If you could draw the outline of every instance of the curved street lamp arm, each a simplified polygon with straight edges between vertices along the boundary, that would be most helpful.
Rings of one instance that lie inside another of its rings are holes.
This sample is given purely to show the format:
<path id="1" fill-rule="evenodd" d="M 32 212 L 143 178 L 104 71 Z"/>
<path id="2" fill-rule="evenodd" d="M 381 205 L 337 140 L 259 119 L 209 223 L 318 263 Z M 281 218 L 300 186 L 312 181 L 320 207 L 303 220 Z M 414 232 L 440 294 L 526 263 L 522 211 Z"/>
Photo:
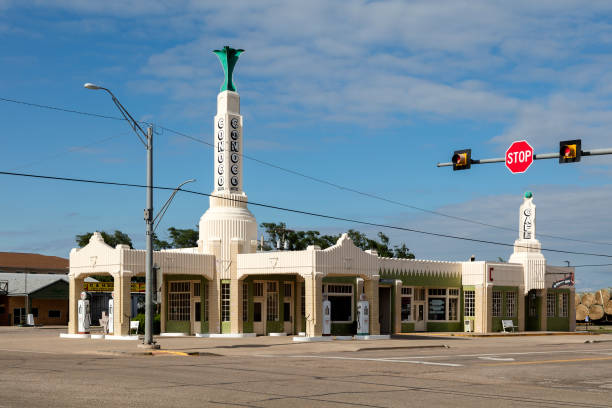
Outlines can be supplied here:
<path id="1" fill-rule="evenodd" d="M 114 103 L 124 118 L 131 126 L 143 145 L 146 147 L 148 146 L 147 140 L 148 138 L 147 133 L 142 129 L 138 123 L 130 114 L 127 110 L 120 102 L 116 96 L 108 89 L 103 87 L 99 87 L 109 93 Z"/>
<path id="2" fill-rule="evenodd" d="M 171 195 L 155 217 L 154 216 L 153 223 L 154 223 L 153 232 L 155 232 L 171 203 L 175 196 L 182 186 L 188 183 L 196 181 L 196 179 L 190 179 L 185 181 L 179 185 L 175 188 Z"/>

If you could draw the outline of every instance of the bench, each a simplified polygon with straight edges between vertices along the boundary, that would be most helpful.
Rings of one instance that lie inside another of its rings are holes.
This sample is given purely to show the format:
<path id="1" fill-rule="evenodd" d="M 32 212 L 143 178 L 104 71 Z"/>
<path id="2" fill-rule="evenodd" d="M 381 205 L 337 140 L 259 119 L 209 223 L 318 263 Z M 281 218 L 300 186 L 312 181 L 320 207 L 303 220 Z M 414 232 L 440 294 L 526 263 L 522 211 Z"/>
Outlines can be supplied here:
<path id="1" fill-rule="evenodd" d="M 130 330 L 129 334 L 131 335 L 132 334 L 132 330 L 135 330 L 136 334 L 138 334 L 139 325 L 139 321 L 137 320 L 135 321 L 130 321 Z"/>
<path id="2" fill-rule="evenodd" d="M 516 331 L 514 330 L 519 328 L 517 327 L 519 326 L 514 325 L 513 320 L 502 320 L 502 330 L 503 332 L 507 332 L 506 328 L 507 329 L 512 329 L 512 332 Z"/>

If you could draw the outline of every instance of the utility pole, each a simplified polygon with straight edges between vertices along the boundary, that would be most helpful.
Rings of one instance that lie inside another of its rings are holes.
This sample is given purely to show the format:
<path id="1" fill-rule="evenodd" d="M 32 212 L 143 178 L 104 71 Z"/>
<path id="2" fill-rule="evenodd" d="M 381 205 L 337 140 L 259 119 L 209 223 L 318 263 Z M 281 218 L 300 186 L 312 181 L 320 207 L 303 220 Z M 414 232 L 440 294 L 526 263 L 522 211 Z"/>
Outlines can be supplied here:
<path id="1" fill-rule="evenodd" d="M 146 229 L 146 249 L 145 272 L 145 335 L 143 343 L 146 347 L 154 345 L 153 338 L 153 282 L 152 268 L 153 264 L 153 129 L 150 125 L 147 129 L 147 187 L 145 215 Z"/>

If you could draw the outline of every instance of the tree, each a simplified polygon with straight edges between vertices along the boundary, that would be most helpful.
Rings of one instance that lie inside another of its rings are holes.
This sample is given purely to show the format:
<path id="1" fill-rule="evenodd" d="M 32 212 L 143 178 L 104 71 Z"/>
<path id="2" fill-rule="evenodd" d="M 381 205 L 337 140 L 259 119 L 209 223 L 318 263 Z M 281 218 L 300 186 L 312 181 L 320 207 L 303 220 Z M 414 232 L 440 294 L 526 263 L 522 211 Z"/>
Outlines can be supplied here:
<path id="1" fill-rule="evenodd" d="M 198 230 L 190 229 L 179 229 L 172 227 L 168 228 L 168 232 L 172 241 L 170 245 L 173 248 L 190 248 L 197 247 L 198 245 L 199 234 Z"/>
<path id="2" fill-rule="evenodd" d="M 264 244 L 262 250 L 270 250 L 276 247 L 279 238 L 283 247 L 286 241 L 289 250 L 301 250 L 305 249 L 310 245 L 316 245 L 324 249 L 336 244 L 341 235 L 320 235 L 320 231 L 298 231 L 287 229 L 286 224 L 282 222 L 280 223 L 263 223 L 259 226 L 264 229 L 268 239 Z M 399 246 L 390 247 L 390 241 L 388 237 L 380 231 L 377 235 L 379 240 L 371 239 L 361 232 L 349 228 L 347 233 L 355 245 L 363 250 L 375 249 L 381 257 L 389 257 L 414 259 L 414 255 L 410 252 L 408 247 L 403 243 Z"/>
<path id="3" fill-rule="evenodd" d="M 112 235 L 104 231 L 100 231 L 105 243 L 112 247 L 114 247 L 119 244 L 123 244 L 128 245 L 133 250 L 133 246 L 131 238 L 126 234 L 116 229 Z M 81 235 L 76 235 L 75 239 L 77 243 L 81 248 L 87 245 L 93 233 L 89 232 Z"/>

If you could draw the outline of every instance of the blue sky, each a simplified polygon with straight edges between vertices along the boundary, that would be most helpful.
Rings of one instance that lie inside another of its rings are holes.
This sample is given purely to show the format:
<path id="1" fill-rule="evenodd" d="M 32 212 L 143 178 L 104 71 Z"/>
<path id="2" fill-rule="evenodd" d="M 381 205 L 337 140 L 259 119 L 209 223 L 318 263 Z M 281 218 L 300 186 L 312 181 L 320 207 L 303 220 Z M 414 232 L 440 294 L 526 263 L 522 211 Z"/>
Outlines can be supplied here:
<path id="1" fill-rule="evenodd" d="M 85 81 L 109 87 L 136 118 L 210 141 L 217 94 L 224 75 L 212 50 L 227 45 L 245 49 L 235 70 L 235 82 L 241 96 L 246 155 L 318 178 L 413 206 L 510 228 L 518 226 L 518 210 L 524 191 L 533 191 L 538 210 L 537 233 L 605 243 L 581 243 L 539 236 L 544 248 L 612 255 L 610 204 L 612 197 L 612 156 L 592 157 L 573 165 L 560 165 L 554 160 L 536 161 L 526 173 L 513 176 L 502 163 L 476 166 L 460 173 L 435 165 L 449 160 L 454 149 L 472 148 L 474 158 L 501 157 L 513 140 L 527 139 L 538 153 L 557 151 L 559 140 L 582 138 L 583 149 L 612 147 L 608 131 L 612 126 L 612 32 L 610 3 L 567 1 L 514 2 L 448 1 L 263 2 L 129 1 L 22 1 L 0 0 L 0 97 L 113 116 L 119 115 L 107 94 L 83 89 Z M 36 108 L 0 101 L 3 130 L 0 170 L 145 183 L 145 151 L 126 123 Z M 96 229 L 127 231 L 139 248 L 144 246 L 144 191 L 0 176 L 1 195 L 0 249 L 67 256 L 77 234 Z M 374 222 L 512 244 L 518 233 L 449 219 L 330 187 L 246 160 L 244 189 L 252 201 Z M 194 177 L 193 190 L 212 192 L 212 151 L 207 146 L 159 129 L 155 144 L 155 184 L 169 187 Z M 404 241 L 419 258 L 444 260 L 509 258 L 511 248 L 431 237 L 384 229 L 396 245 Z M 380 229 L 251 207 L 259 223 L 285 221 L 290 228 L 335 233 L 354 228 L 373 235 Z M 207 198 L 179 194 L 160 227 L 194 227 L 208 206 Z M 611 286 L 612 266 L 578 268 L 578 289 Z M 559 265 L 568 260 L 575 265 L 612 263 L 611 258 L 545 253 L 550 263 Z M 158 192 L 154 201 L 158 209 L 168 196 Z"/>

